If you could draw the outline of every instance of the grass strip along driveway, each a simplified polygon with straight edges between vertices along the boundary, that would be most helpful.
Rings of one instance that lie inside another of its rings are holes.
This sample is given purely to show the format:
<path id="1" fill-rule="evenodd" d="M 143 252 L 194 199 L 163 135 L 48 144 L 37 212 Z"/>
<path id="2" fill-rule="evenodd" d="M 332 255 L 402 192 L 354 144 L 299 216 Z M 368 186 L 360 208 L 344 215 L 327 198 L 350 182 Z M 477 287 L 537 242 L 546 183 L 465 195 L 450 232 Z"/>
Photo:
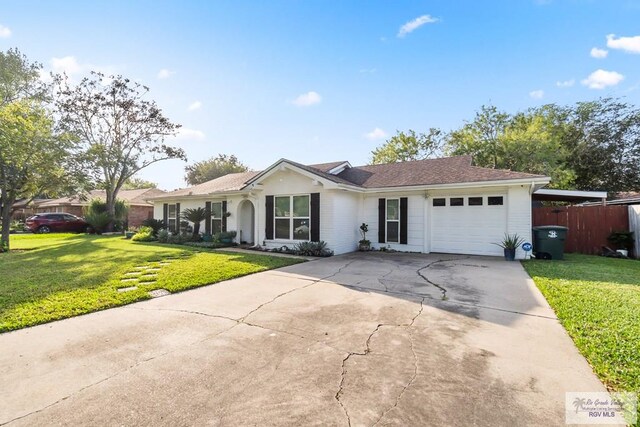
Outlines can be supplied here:
<path id="1" fill-rule="evenodd" d="M 44 235 L 12 235 L 12 252 L 0 255 L 0 332 L 12 330 L 130 303 L 150 298 L 149 291 L 164 289 L 170 292 L 176 292 L 249 274 L 302 262 L 296 259 L 271 257 L 263 255 L 211 252 L 186 247 L 148 243 L 137 243 L 117 237 L 59 234 Z"/>
<path id="2" fill-rule="evenodd" d="M 640 393 L 640 261 L 617 259 L 567 253 L 565 261 L 525 261 L 523 265 L 556 313 L 560 321 L 574 341 L 579 350 L 592 366 L 595 372 L 610 390 Z"/>

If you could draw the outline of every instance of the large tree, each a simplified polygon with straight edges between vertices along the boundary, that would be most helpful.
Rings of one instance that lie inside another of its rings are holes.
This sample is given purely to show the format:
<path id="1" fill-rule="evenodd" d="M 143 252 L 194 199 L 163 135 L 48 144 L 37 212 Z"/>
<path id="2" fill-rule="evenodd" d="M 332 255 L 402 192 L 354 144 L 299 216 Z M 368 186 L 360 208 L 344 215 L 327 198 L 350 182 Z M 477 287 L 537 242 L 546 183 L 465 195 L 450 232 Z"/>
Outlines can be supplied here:
<path id="1" fill-rule="evenodd" d="M 451 132 L 448 137 L 448 152 L 456 155 L 465 154 L 469 154 L 473 155 L 474 160 L 478 166 L 497 168 L 504 168 L 504 147 L 501 138 L 511 119 L 510 115 L 504 112 L 500 111 L 494 106 L 485 106 L 484 104 L 476 114 L 473 120 L 464 124 L 461 128 Z"/>
<path id="2" fill-rule="evenodd" d="M 29 200 L 37 195 L 47 193 L 54 196 L 63 189 L 70 191 L 74 175 L 66 168 L 74 159 L 71 150 L 73 145 L 70 139 L 56 133 L 54 129 L 54 122 L 45 106 L 47 87 L 39 80 L 41 64 L 32 63 L 16 49 L 11 49 L 6 52 L 0 52 L 0 215 L 2 227 L 2 233 L 0 237 L 0 252 L 9 248 L 9 231 L 11 215 L 15 201 L 19 199 Z"/>
<path id="3" fill-rule="evenodd" d="M 207 160 L 201 161 L 185 167 L 185 181 L 190 185 L 195 185 L 203 183 L 231 173 L 245 172 L 249 169 L 234 155 L 219 154 L 217 157 L 213 157 Z"/>
<path id="4" fill-rule="evenodd" d="M 183 149 L 166 144 L 164 139 L 175 135 L 180 126 L 165 117 L 155 101 L 147 99 L 149 88 L 120 75 L 109 76 L 96 72 L 91 72 L 90 76 L 84 78 L 76 85 L 70 84 L 66 76 L 56 76 L 57 95 L 56 102 L 64 129 L 76 135 L 83 149 L 81 158 L 97 187 L 106 189 L 106 202 L 109 215 L 114 216 L 116 197 L 127 181 L 138 172 L 150 165 L 163 160 L 176 158 L 186 160 Z"/>
<path id="5" fill-rule="evenodd" d="M 126 190 L 143 189 L 154 189 L 158 187 L 157 183 L 140 178 L 132 177 L 125 182 L 122 189 Z"/>
<path id="6" fill-rule="evenodd" d="M 430 128 L 427 133 L 418 133 L 413 130 L 403 131 L 399 131 L 393 136 L 387 140 L 384 144 L 372 151 L 372 157 L 371 164 L 375 164 L 392 163 L 405 161 L 418 160 L 435 157 L 441 155 L 444 142 L 444 138 L 446 134 L 439 129 L 434 128 Z"/>
<path id="7" fill-rule="evenodd" d="M 547 175 L 552 178 L 552 186 L 559 188 L 572 188 L 575 177 L 575 173 L 567 163 L 570 151 L 566 145 L 567 140 L 573 132 L 573 128 L 569 120 L 570 110 L 552 105 L 547 105 L 511 115 L 500 111 L 494 106 L 483 106 L 472 121 L 451 132 L 448 137 L 446 152 L 452 155 L 472 155 L 476 166 L 504 169 L 523 172 Z"/>
<path id="8" fill-rule="evenodd" d="M 569 166 L 576 171 L 576 185 L 577 189 L 602 190 L 612 193 L 626 191 L 638 191 L 640 187 L 640 109 L 619 99 L 606 98 L 593 101 L 578 103 L 573 110 L 571 119 L 574 131 L 566 141 L 571 154 L 568 159 Z"/>

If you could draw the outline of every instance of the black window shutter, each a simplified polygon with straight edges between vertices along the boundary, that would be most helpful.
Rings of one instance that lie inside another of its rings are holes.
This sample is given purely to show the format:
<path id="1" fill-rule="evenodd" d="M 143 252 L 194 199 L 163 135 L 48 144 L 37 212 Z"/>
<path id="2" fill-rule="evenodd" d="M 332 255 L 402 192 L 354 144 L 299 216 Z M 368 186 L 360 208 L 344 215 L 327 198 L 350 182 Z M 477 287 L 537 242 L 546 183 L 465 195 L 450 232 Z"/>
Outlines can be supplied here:
<path id="1" fill-rule="evenodd" d="M 378 209 L 379 213 L 378 236 L 378 243 L 385 243 L 386 241 L 386 199 L 380 197 Z"/>
<path id="2" fill-rule="evenodd" d="M 274 196 L 269 196 L 269 194 L 266 198 L 265 211 L 266 211 L 265 222 L 266 220 L 265 227 L 265 234 L 266 232 L 265 238 L 269 240 L 274 239 Z"/>
<path id="3" fill-rule="evenodd" d="M 227 201 L 222 201 L 222 232 L 226 232 L 227 230 L 227 219 L 226 215 L 227 209 Z"/>
<path id="4" fill-rule="evenodd" d="M 400 244 L 407 244 L 408 240 L 408 225 L 407 221 L 408 215 L 408 198 L 403 196 L 400 200 Z"/>
<path id="5" fill-rule="evenodd" d="M 314 242 L 320 241 L 320 193 L 311 193 L 310 198 L 310 240 Z"/>
<path id="6" fill-rule="evenodd" d="M 164 226 L 168 228 L 168 205 L 169 204 L 165 203 L 163 205 L 163 218 Z"/>
<path id="7" fill-rule="evenodd" d="M 209 201 L 205 202 L 205 213 L 206 217 L 205 222 L 205 233 L 209 235 L 210 235 L 212 230 L 211 227 L 211 203 L 212 202 Z"/>
<path id="8" fill-rule="evenodd" d="M 176 203 L 176 227 L 175 231 L 178 233 L 182 232 L 181 231 L 181 227 L 180 208 L 180 203 Z"/>

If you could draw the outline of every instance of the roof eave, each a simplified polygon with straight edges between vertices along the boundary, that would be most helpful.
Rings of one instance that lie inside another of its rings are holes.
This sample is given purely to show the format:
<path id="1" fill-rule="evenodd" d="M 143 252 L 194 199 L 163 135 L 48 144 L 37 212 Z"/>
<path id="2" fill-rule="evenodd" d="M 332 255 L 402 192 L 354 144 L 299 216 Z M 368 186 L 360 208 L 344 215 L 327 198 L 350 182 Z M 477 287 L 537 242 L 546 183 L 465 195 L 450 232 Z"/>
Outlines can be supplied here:
<path id="1" fill-rule="evenodd" d="M 341 185 L 346 185 L 328 179 L 320 174 L 300 167 L 292 161 L 282 158 L 246 182 L 242 189 L 243 190 L 248 189 L 253 184 L 259 184 L 261 180 L 266 178 L 277 172 L 276 168 L 283 165 L 300 174 L 309 177 L 313 176 L 313 179 L 323 184 L 327 188 L 336 188 Z"/>
<path id="2" fill-rule="evenodd" d="M 528 178 L 524 178 L 500 180 L 477 181 L 456 183 L 444 184 L 417 185 L 407 186 L 381 187 L 372 187 L 364 188 L 354 187 L 355 190 L 366 193 L 382 193 L 387 192 L 410 191 L 432 190 L 441 189 L 454 189 L 478 187 L 494 187 L 514 185 L 532 185 L 539 186 L 548 184 L 550 181 L 550 177 L 532 177 Z M 346 189 L 352 189 L 347 186 L 343 187 Z M 342 188 L 342 183 L 338 185 Z"/>

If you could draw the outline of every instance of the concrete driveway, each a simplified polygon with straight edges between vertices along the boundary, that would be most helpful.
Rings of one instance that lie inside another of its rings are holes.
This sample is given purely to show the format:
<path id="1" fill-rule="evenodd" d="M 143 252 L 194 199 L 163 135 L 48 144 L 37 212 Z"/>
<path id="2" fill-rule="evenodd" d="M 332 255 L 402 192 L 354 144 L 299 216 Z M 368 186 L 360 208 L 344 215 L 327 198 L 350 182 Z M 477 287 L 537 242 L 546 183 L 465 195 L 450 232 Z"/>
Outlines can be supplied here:
<path id="1" fill-rule="evenodd" d="M 170 296 L 0 335 L 0 424 L 23 425 L 61 424 L 68 425 L 363 425 L 564 425 L 564 391 L 605 391 L 521 266 L 493 258 L 435 255 L 366 253 L 334 257 L 258 274 Z"/>

